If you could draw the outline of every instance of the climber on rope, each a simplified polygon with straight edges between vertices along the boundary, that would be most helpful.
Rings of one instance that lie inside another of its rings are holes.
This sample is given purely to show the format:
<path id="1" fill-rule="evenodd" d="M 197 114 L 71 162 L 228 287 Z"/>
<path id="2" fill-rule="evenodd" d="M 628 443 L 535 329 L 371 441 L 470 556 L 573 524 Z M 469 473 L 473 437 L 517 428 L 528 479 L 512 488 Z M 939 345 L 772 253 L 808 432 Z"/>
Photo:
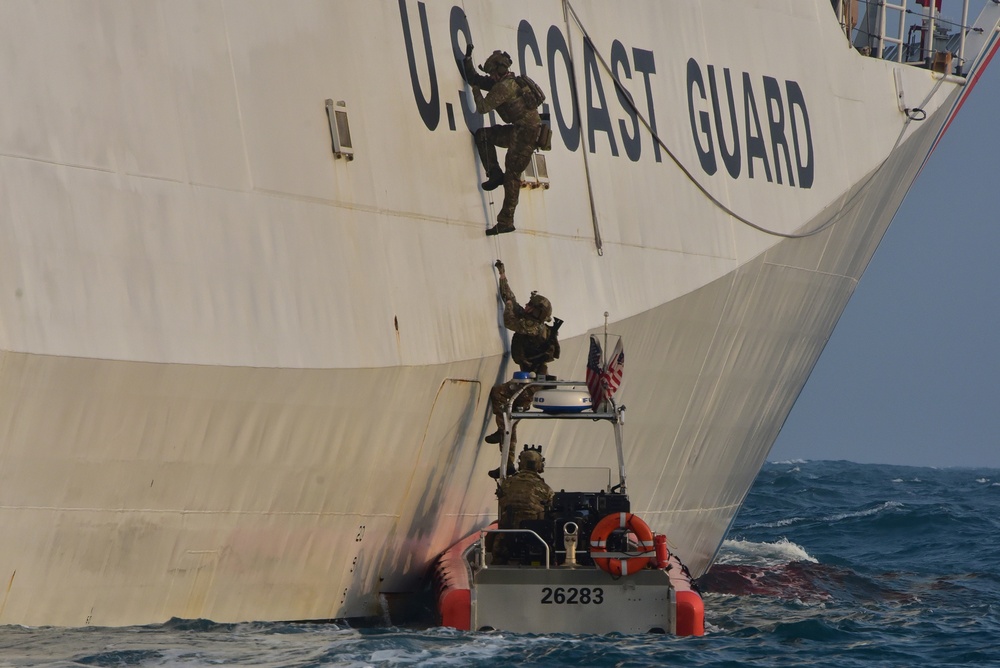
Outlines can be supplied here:
<path id="1" fill-rule="evenodd" d="M 503 262 L 497 259 L 495 266 L 499 272 L 501 296 L 504 301 L 504 325 L 514 333 L 511 339 L 511 356 L 521 371 L 534 373 L 537 378 L 546 376 L 548 363 L 559 358 L 558 328 L 563 322 L 556 317 L 554 324 L 547 324 L 552 318 L 551 301 L 533 291 L 527 305 L 522 307 L 518 302 L 508 283 Z M 504 411 L 506 405 L 518 390 L 524 389 L 515 399 L 514 408 L 519 411 L 528 411 L 537 386 L 525 387 L 523 382 L 511 380 L 494 386 L 490 393 L 490 400 L 497 426 L 497 431 L 485 437 L 487 443 L 502 445 L 504 432 Z M 512 475 L 515 471 L 514 462 L 516 438 L 516 422 L 512 427 L 506 475 Z M 500 478 L 500 468 L 490 471 L 489 475 L 494 478 Z"/>
<path id="2" fill-rule="evenodd" d="M 478 114 L 487 114 L 495 110 L 507 125 L 480 128 L 475 133 L 475 142 L 488 179 L 481 185 L 487 192 L 504 185 L 504 198 L 502 207 L 497 217 L 497 224 L 486 231 L 489 236 L 515 231 L 514 212 L 518 202 L 521 186 L 521 175 L 530 162 L 534 150 L 552 139 L 543 138 L 543 130 L 548 130 L 548 126 L 542 123 L 538 108 L 544 100 L 544 94 L 535 82 L 525 76 L 515 76 L 510 70 L 512 60 L 507 52 L 494 51 L 480 68 L 487 76 L 479 75 L 474 68 L 472 58 L 473 45 L 469 43 L 463 62 L 463 69 L 466 80 L 471 86 Z M 500 168 L 496 150 L 497 146 L 507 149 L 504 168 Z M 485 88 L 488 92 L 484 99 L 482 92 Z"/>

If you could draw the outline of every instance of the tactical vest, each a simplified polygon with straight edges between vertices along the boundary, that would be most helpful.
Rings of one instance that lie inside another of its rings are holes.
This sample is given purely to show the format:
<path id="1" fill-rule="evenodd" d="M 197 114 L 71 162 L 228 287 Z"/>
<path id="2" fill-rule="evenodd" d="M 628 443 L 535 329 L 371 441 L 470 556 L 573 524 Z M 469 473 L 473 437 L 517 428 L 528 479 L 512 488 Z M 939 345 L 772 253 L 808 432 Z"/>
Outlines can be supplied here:
<path id="1" fill-rule="evenodd" d="M 536 109 L 527 104 L 515 77 L 510 76 L 502 80 L 495 85 L 514 87 L 517 91 L 517 95 L 510 100 L 498 106 L 496 110 L 505 123 L 515 123 L 531 112 Z"/>
<path id="2" fill-rule="evenodd" d="M 522 371 L 540 372 L 550 362 L 559 357 L 560 352 L 558 340 L 553 337 L 546 338 L 527 335 L 516 331 L 511 340 L 511 355 L 514 362 L 518 364 Z"/>
<path id="3" fill-rule="evenodd" d="M 521 471 L 506 479 L 498 492 L 500 500 L 500 511 L 499 524 L 501 528 L 518 528 L 521 521 L 529 519 L 543 519 L 547 505 L 551 502 L 552 490 L 535 471 Z"/>

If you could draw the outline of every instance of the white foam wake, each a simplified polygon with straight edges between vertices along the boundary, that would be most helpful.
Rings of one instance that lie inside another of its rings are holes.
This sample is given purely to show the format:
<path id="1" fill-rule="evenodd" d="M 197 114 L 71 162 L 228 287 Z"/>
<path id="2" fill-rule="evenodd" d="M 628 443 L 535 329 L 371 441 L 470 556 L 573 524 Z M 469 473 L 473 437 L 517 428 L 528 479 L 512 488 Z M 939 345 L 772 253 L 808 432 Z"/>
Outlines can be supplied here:
<path id="1" fill-rule="evenodd" d="M 772 543 L 764 543 L 741 540 L 724 540 L 717 563 L 723 564 L 748 565 L 767 567 L 774 567 L 797 561 L 806 561 L 818 564 L 818 560 L 809 555 L 804 548 L 784 538 Z"/>

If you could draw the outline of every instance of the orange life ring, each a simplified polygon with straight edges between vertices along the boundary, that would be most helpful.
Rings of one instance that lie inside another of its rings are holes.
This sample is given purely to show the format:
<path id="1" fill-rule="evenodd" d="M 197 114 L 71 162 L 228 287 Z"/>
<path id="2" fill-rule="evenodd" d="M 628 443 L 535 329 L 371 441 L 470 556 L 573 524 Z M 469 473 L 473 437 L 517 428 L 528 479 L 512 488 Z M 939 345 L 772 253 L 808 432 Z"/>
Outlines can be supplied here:
<path id="1" fill-rule="evenodd" d="M 646 567 L 655 554 L 653 534 L 649 527 L 641 518 L 631 513 L 622 512 L 610 514 L 601 519 L 592 532 L 590 540 L 591 548 L 591 555 L 599 568 L 615 576 L 633 574 Z M 607 539 L 614 531 L 627 530 L 633 532 L 638 539 L 642 553 L 634 556 L 607 556 Z"/>

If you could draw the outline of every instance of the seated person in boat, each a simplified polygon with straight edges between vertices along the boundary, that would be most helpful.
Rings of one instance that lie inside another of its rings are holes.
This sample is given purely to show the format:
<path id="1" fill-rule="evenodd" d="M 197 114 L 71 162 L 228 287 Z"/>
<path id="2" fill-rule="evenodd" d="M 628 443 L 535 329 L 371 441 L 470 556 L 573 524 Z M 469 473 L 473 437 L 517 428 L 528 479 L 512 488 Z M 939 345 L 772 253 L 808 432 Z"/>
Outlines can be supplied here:
<path id="1" fill-rule="evenodd" d="M 546 511 L 550 508 L 555 493 L 540 475 L 544 470 L 544 459 L 541 453 L 541 446 L 525 446 L 519 457 L 518 470 L 515 474 L 505 478 L 496 491 L 499 501 L 498 529 L 520 529 L 522 521 L 544 519 Z M 487 546 L 492 552 L 492 564 L 506 564 L 512 561 L 511 547 L 517 542 L 517 534 L 491 534 L 494 538 L 491 546 Z"/>

